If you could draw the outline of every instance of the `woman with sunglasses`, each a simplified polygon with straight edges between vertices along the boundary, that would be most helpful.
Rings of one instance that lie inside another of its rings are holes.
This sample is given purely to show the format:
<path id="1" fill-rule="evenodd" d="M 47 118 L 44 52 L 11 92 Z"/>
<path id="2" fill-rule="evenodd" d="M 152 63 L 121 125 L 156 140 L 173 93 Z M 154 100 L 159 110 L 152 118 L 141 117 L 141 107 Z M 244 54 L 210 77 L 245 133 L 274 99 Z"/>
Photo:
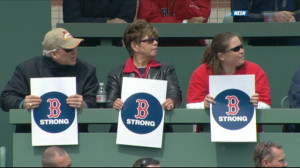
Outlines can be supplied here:
<path id="1" fill-rule="evenodd" d="M 155 60 L 156 55 L 157 57 L 158 41 L 158 33 L 157 29 L 145 21 L 143 20 L 137 20 L 137 21 L 128 26 L 124 33 L 123 40 L 126 48 L 130 56 L 127 60 L 125 64 L 120 66 L 109 73 L 106 91 L 107 91 L 107 108 L 113 108 L 119 110 L 123 108 L 123 101 L 119 98 L 121 97 L 122 79 L 124 77 L 142 78 L 151 79 L 167 80 L 167 91 L 166 100 L 162 103 L 162 107 L 166 110 L 171 110 L 176 107 L 180 106 L 182 99 L 182 93 L 180 89 L 175 70 L 174 66 L 166 63 L 161 63 Z M 111 131 L 115 132 L 117 128 L 115 128 Z"/>
<path id="2" fill-rule="evenodd" d="M 221 32 L 214 37 L 210 46 L 206 50 L 203 58 L 202 63 L 193 73 L 191 77 L 188 89 L 187 98 L 187 103 L 186 108 L 191 109 L 208 109 L 211 103 L 215 104 L 214 97 L 209 94 L 209 75 L 232 75 L 251 74 L 255 74 L 255 89 L 256 93 L 251 96 L 250 101 L 253 105 L 255 107 L 259 109 L 266 108 L 270 108 L 271 104 L 270 88 L 267 77 L 263 69 L 256 64 L 252 62 L 245 60 L 244 53 L 243 42 L 241 37 L 231 32 Z M 200 131 L 203 128 L 197 127 L 196 132 Z M 259 131 L 261 131 L 261 127 L 259 127 Z"/>

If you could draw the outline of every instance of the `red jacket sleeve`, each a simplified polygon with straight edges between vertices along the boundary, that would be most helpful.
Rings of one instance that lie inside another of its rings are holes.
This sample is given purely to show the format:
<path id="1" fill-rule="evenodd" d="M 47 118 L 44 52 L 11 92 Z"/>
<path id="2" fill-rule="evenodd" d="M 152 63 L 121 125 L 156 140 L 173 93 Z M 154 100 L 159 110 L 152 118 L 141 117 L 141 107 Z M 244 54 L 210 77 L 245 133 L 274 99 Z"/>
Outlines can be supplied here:
<path id="1" fill-rule="evenodd" d="M 271 106 L 271 99 L 270 88 L 266 73 L 262 70 L 264 69 L 259 68 L 256 74 L 255 73 L 255 78 L 256 82 L 255 83 L 256 93 L 260 94 L 259 95 L 259 101 L 263 102 Z"/>
<path id="2" fill-rule="evenodd" d="M 201 17 L 199 16 L 206 18 L 205 21 L 206 22 L 207 22 L 211 12 L 211 0 L 175 0 L 176 3 L 174 5 L 174 12 L 178 19 L 189 19 L 193 17 Z"/>
<path id="3" fill-rule="evenodd" d="M 149 22 L 152 23 L 182 23 L 183 19 L 179 19 L 174 16 L 164 16 L 161 12 L 161 8 L 166 7 L 168 6 L 162 6 L 169 3 L 171 1 L 169 0 L 140 0 L 139 3 L 139 7 L 137 17 L 139 19 L 144 19 Z"/>
<path id="4" fill-rule="evenodd" d="M 191 77 L 188 88 L 187 97 L 187 103 L 198 103 L 203 102 L 205 97 L 209 92 L 209 88 L 208 77 L 209 75 L 206 68 L 206 64 L 202 64 L 194 71 Z"/>
<path id="5" fill-rule="evenodd" d="M 262 102 L 267 104 L 271 106 L 271 93 L 269 84 L 267 76 L 265 72 L 258 64 L 248 61 L 246 61 L 244 67 L 237 71 L 236 74 L 254 74 L 255 76 L 255 92 L 259 94 L 259 102 Z"/>

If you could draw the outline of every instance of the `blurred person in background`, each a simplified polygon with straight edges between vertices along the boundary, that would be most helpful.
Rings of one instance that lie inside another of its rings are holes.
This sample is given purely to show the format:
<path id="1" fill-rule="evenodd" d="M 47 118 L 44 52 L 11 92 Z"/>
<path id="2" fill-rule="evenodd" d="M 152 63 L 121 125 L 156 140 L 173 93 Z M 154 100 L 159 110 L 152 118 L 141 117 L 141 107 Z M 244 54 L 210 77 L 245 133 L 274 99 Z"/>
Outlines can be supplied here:
<path id="1" fill-rule="evenodd" d="M 231 0 L 231 8 L 232 12 L 239 10 L 247 11 L 249 15 L 245 16 L 234 16 L 233 19 L 234 22 L 296 22 L 300 21 L 300 0 L 266 0 L 268 1 L 260 0 Z M 277 46 L 300 45 L 300 38 L 287 38 L 283 37 L 279 38 L 268 38 L 264 37 L 262 38 L 256 38 L 248 40 L 249 45 L 262 46 Z"/>
<path id="2" fill-rule="evenodd" d="M 63 19 L 64 23 L 129 23 L 133 22 L 136 14 L 137 0 L 63 0 Z M 82 46 L 92 46 L 101 45 L 99 39 L 95 38 L 85 38 L 85 40 L 82 44 Z M 111 43 L 116 46 L 122 46 L 122 42 L 120 39 L 116 39 Z"/>
<path id="3" fill-rule="evenodd" d="M 144 19 L 150 23 L 193 23 L 198 24 L 207 23 L 209 17 L 211 12 L 211 0 L 139 0 L 139 5 L 137 15 L 137 19 Z M 183 39 L 174 38 L 170 39 L 160 39 L 160 46 L 205 46 L 206 44 L 205 40 L 193 39 Z"/>
<path id="4" fill-rule="evenodd" d="M 71 158 L 70 158 L 68 153 L 62 148 L 57 146 L 47 147 L 46 149 L 42 155 L 42 166 L 45 167 L 71 167 L 72 161 L 71 163 Z"/>
<path id="5" fill-rule="evenodd" d="M 268 140 L 266 140 L 266 141 L 258 143 L 254 149 L 253 160 L 255 164 L 255 167 L 287 167 L 288 165 L 288 164 L 285 159 L 285 154 L 281 145 L 274 142 L 272 142 Z"/>
<path id="6" fill-rule="evenodd" d="M 153 158 L 149 157 L 150 158 L 141 158 L 136 161 L 133 165 L 133 168 L 146 167 L 161 167 L 160 164 L 161 163 L 157 160 Z"/>

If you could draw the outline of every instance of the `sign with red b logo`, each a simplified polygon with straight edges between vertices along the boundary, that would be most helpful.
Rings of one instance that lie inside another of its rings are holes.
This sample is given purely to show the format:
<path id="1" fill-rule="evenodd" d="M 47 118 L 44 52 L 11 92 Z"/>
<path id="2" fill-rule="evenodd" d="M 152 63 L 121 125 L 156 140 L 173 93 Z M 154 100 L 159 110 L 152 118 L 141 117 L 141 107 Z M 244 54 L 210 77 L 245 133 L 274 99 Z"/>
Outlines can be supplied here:
<path id="1" fill-rule="evenodd" d="M 161 148 L 162 146 L 163 129 L 164 121 L 164 110 L 161 105 L 166 99 L 167 85 L 167 81 L 161 80 L 145 79 L 137 78 L 123 77 L 121 100 L 123 101 L 123 108 L 120 110 L 118 122 L 117 139 L 117 144 L 137 146 L 150 147 Z"/>
<path id="2" fill-rule="evenodd" d="M 155 97 L 150 94 L 146 93 L 136 93 L 129 97 L 124 103 L 124 107 L 121 112 L 121 115 L 123 123 L 129 130 L 135 133 L 140 134 L 144 134 L 149 133 L 153 131 L 161 124 L 163 115 L 163 111 L 162 107 L 160 103 Z"/>
<path id="3" fill-rule="evenodd" d="M 35 146 L 63 145 L 74 145 L 78 144 L 78 130 L 77 113 L 77 109 L 70 107 L 66 102 L 67 96 L 76 94 L 76 77 L 58 77 L 56 78 L 30 78 L 31 90 L 31 95 L 35 95 L 40 97 L 42 101 L 40 105 L 36 108 L 31 110 L 31 116 L 32 138 L 32 145 Z"/>
<path id="4" fill-rule="evenodd" d="M 255 142 L 257 138 L 256 135 L 256 116 L 255 109 L 253 105 L 250 101 L 250 97 L 255 93 L 255 75 L 210 75 L 209 78 L 209 94 L 214 97 L 215 103 L 210 105 L 210 115 L 211 137 L 211 142 Z"/>
<path id="5" fill-rule="evenodd" d="M 216 103 L 216 104 L 212 106 L 212 113 L 215 120 L 220 126 L 226 129 L 231 130 L 237 130 L 242 128 L 246 126 L 252 119 L 254 111 L 254 107 L 253 106 L 250 102 L 250 98 L 247 94 L 240 90 L 234 89 L 228 89 L 218 94 L 215 99 Z"/>
<path id="6" fill-rule="evenodd" d="M 35 121 L 40 128 L 45 131 L 51 133 L 57 133 L 62 132 L 69 128 L 72 124 L 74 120 L 75 116 L 75 109 L 70 107 L 69 106 L 66 102 L 67 96 L 61 93 L 57 92 L 50 92 L 41 96 L 42 101 L 41 105 L 37 108 L 33 110 L 33 116 Z"/>

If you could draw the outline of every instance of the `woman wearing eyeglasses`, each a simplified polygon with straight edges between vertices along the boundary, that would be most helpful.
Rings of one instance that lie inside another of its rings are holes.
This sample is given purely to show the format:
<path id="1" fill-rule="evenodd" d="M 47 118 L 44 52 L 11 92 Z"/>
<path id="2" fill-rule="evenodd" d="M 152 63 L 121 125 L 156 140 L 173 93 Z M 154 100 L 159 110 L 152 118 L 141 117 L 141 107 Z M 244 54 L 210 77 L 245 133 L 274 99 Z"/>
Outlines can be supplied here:
<path id="1" fill-rule="evenodd" d="M 186 108 L 191 109 L 208 109 L 211 103 L 215 104 L 214 97 L 209 94 L 209 75 L 232 75 L 251 74 L 255 74 L 255 89 L 256 93 L 251 96 L 250 101 L 255 107 L 259 109 L 266 108 L 270 108 L 271 104 L 270 88 L 267 77 L 263 69 L 256 64 L 252 62 L 245 60 L 242 39 L 240 36 L 231 32 L 221 32 L 214 37 L 210 46 L 206 50 L 203 58 L 202 63 L 193 73 L 191 77 L 188 89 L 187 98 L 187 103 Z M 201 128 L 198 127 L 195 132 L 200 131 Z M 258 131 L 261 131 L 261 126 Z"/>
<path id="2" fill-rule="evenodd" d="M 124 33 L 123 40 L 126 48 L 130 56 L 127 60 L 125 64 L 120 66 L 109 73 L 106 91 L 107 91 L 107 108 L 114 108 L 118 110 L 122 109 L 123 105 L 123 101 L 120 99 L 121 95 L 122 82 L 122 78 L 125 77 L 142 78 L 151 79 L 168 80 L 167 91 L 166 100 L 162 103 L 162 107 L 166 110 L 171 110 L 175 107 L 179 107 L 181 103 L 182 99 L 182 93 L 180 89 L 175 70 L 174 66 L 166 63 L 161 63 L 155 60 L 156 55 L 157 57 L 158 41 L 158 33 L 157 29 L 145 21 L 141 20 L 137 20 L 137 21 L 128 26 Z"/>

